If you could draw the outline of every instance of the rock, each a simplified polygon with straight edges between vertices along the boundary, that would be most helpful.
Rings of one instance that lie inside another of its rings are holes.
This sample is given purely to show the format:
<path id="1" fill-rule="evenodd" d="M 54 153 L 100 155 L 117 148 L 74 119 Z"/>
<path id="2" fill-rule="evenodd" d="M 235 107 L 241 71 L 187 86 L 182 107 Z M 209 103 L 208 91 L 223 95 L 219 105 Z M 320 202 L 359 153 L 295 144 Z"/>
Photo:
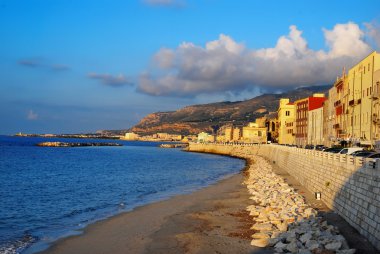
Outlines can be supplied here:
<path id="1" fill-rule="evenodd" d="M 353 254 L 357 251 L 354 249 L 347 249 L 345 250 L 339 250 L 335 253 L 340 254 Z"/>
<path id="2" fill-rule="evenodd" d="M 270 238 L 270 235 L 267 233 L 259 232 L 257 233 L 256 233 L 252 235 L 252 238 L 257 239 L 265 239 Z"/>
<path id="3" fill-rule="evenodd" d="M 254 239 L 251 241 L 251 245 L 258 247 L 265 247 L 267 246 L 269 242 L 268 239 Z"/>
<path id="4" fill-rule="evenodd" d="M 318 249 L 320 246 L 320 244 L 315 240 L 310 240 L 306 242 L 305 246 L 310 250 Z"/>
<path id="5" fill-rule="evenodd" d="M 293 241 L 286 246 L 286 250 L 290 251 L 292 253 L 298 253 L 298 249 L 300 248 L 298 248 L 296 240 Z"/>
<path id="6" fill-rule="evenodd" d="M 342 245 L 342 244 L 343 243 L 336 241 L 329 243 L 325 245 L 325 247 L 326 249 L 336 251 L 340 249 Z"/>
<path id="7" fill-rule="evenodd" d="M 312 208 L 309 208 L 305 209 L 304 213 L 306 217 L 315 216 L 317 215 L 317 211 Z"/>
<path id="8" fill-rule="evenodd" d="M 283 223 L 276 225 L 276 226 L 279 230 L 284 232 L 288 230 L 288 223 L 287 222 L 283 222 Z"/>
<path id="9" fill-rule="evenodd" d="M 312 237 L 312 236 L 311 232 L 306 232 L 308 233 L 304 234 L 300 237 L 300 241 L 303 243 L 305 243 L 311 239 Z"/>
<path id="10" fill-rule="evenodd" d="M 287 235 L 286 233 L 286 241 L 289 242 L 295 241 L 297 240 L 296 233 L 294 231 L 290 231 L 290 233 L 289 231 Z"/>
<path id="11" fill-rule="evenodd" d="M 268 246 L 269 246 L 273 247 L 275 245 L 282 240 L 280 239 L 282 238 L 271 238 L 269 239 L 268 240 Z"/>
<path id="12" fill-rule="evenodd" d="M 306 249 L 299 249 L 298 252 L 298 254 L 312 254 L 312 252 L 310 250 Z"/>
<path id="13" fill-rule="evenodd" d="M 279 243 L 278 241 L 278 243 L 274 245 L 274 247 L 276 250 L 277 252 L 277 249 L 281 249 L 281 251 L 285 249 L 287 246 L 287 244 L 285 244 L 280 241 Z"/>
<path id="14" fill-rule="evenodd" d="M 257 217 L 259 214 L 259 212 L 255 210 L 251 210 L 250 212 L 250 216 Z"/>
<path id="15" fill-rule="evenodd" d="M 261 231 L 271 231 L 273 229 L 273 225 L 269 223 L 265 223 L 263 224 L 256 224 L 251 227 L 251 229 Z"/>

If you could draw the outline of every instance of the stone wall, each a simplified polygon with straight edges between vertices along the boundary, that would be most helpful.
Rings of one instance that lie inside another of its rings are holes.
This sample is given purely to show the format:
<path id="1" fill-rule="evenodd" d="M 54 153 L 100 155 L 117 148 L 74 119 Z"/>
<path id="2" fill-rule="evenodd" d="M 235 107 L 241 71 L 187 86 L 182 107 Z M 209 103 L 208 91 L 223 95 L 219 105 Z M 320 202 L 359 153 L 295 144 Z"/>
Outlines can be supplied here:
<path id="1" fill-rule="evenodd" d="M 220 144 L 200 144 L 192 143 L 188 146 L 190 151 L 235 155 L 240 152 L 243 152 L 262 156 L 284 169 L 310 191 L 313 193 L 320 192 L 322 200 L 330 208 L 338 213 L 364 236 L 380 251 L 380 163 L 375 163 L 369 159 L 365 160 L 347 155 L 342 155 L 298 148 L 275 145 L 242 145 Z"/>

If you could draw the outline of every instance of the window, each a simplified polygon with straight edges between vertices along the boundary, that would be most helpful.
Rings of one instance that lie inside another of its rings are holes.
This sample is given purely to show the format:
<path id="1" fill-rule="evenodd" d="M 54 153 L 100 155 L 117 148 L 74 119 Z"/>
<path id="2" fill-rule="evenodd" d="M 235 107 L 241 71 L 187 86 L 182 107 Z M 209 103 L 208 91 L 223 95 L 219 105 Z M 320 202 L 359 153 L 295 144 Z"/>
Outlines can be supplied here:
<path id="1" fill-rule="evenodd" d="M 286 111 L 286 116 L 290 116 L 290 111 Z"/>
<path id="2" fill-rule="evenodd" d="M 370 63 L 368 63 L 368 71 L 370 71 Z"/>
<path id="3" fill-rule="evenodd" d="M 262 132 L 260 131 L 258 131 L 258 136 L 262 137 L 260 136 L 262 136 Z"/>

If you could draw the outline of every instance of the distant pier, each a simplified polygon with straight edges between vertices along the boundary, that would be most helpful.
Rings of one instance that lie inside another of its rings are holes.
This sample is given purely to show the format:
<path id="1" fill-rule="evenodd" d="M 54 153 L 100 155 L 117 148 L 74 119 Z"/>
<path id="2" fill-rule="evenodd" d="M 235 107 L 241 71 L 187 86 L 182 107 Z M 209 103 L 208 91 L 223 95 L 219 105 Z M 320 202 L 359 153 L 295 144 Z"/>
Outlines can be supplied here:
<path id="1" fill-rule="evenodd" d="M 122 144 L 116 143 L 111 143 L 89 142 L 41 142 L 43 143 L 38 143 L 37 146 L 46 147 L 84 147 L 103 146 L 123 146 Z"/>

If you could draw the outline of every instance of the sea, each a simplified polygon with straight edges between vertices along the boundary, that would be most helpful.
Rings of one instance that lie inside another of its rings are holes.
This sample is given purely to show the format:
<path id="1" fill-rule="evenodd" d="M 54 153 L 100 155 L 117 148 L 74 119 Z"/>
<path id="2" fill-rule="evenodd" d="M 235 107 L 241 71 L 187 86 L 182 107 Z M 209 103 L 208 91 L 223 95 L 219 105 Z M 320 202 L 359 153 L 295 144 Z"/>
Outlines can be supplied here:
<path id="1" fill-rule="evenodd" d="M 159 148 L 157 142 L 141 142 L 114 140 L 72 139 L 0 136 L 0 254 L 24 253 L 28 254 L 38 252 L 47 248 L 55 241 L 63 237 L 81 234 L 84 227 L 89 224 L 132 209 L 139 206 L 166 199 L 176 195 L 190 193 L 237 173 L 245 166 L 245 162 L 239 159 L 209 154 L 184 152 L 180 149 L 171 149 Z M 39 147 L 35 144 L 47 141 L 78 142 L 116 142 L 124 145 L 119 147 Z"/>

